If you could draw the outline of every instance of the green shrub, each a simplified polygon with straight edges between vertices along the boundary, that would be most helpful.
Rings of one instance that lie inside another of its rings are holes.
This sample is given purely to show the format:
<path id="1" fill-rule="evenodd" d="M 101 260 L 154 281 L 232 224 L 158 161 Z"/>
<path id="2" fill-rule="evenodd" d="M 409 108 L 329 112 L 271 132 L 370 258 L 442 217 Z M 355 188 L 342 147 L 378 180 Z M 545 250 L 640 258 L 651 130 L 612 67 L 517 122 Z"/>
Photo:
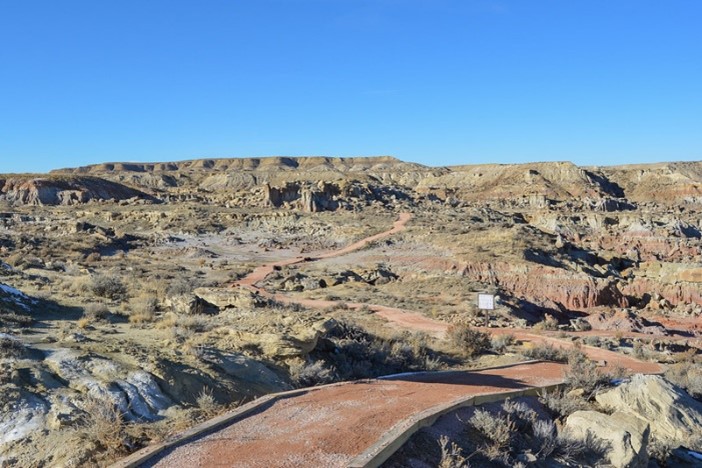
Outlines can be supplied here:
<path id="1" fill-rule="evenodd" d="M 0 336 L 0 358 L 18 358 L 22 356 L 25 352 L 25 348 L 23 344 L 18 340 L 9 336 Z"/>
<path id="2" fill-rule="evenodd" d="M 97 296 L 107 298 L 113 300 L 121 300 L 127 295 L 127 288 L 120 278 L 115 276 L 99 274 L 93 277 L 90 286 L 91 291 Z"/>
<path id="3" fill-rule="evenodd" d="M 447 331 L 447 338 L 455 348 L 469 357 L 473 357 L 491 350 L 491 345 L 490 336 L 486 333 L 473 329 L 466 325 L 462 324 L 452 324 Z"/>
<path id="4" fill-rule="evenodd" d="M 550 344 L 540 344 L 524 351 L 524 355 L 529 358 L 539 360 L 559 362 L 567 362 L 569 354 L 567 351 L 561 348 L 557 348 Z"/>
<path id="5" fill-rule="evenodd" d="M 305 363 L 301 365 L 290 367 L 291 378 L 297 387 L 308 387 L 326 384 L 334 381 L 334 373 L 333 369 L 326 367 L 324 362 L 320 360 L 312 363 Z"/>
<path id="6" fill-rule="evenodd" d="M 686 361 L 669 366 L 665 374 L 666 379 L 672 383 L 686 390 L 692 396 L 697 399 L 702 400 L 702 364 L 691 361 Z"/>

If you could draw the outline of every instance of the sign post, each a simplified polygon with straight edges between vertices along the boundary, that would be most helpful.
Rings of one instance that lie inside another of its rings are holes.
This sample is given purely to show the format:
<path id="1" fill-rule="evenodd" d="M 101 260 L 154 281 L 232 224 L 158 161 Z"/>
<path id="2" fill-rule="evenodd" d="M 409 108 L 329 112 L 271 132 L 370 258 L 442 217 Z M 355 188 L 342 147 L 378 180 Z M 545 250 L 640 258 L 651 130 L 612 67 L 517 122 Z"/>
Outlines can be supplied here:
<path id="1" fill-rule="evenodd" d="M 495 296 L 491 294 L 480 293 L 478 296 L 478 306 L 479 310 L 485 311 L 485 318 L 486 316 L 485 325 L 486 327 L 489 326 L 489 318 L 490 310 L 494 310 Z"/>

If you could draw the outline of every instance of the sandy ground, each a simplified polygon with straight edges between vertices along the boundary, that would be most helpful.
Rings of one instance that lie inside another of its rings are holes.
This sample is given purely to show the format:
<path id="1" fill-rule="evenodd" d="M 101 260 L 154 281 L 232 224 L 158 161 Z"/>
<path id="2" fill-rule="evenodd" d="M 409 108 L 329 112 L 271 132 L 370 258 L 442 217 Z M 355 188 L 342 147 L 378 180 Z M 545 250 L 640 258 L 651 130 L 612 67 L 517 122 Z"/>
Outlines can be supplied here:
<path id="1" fill-rule="evenodd" d="M 352 459 L 368 448 L 396 424 L 421 411 L 468 396 L 499 393 L 531 387 L 554 384 L 561 381 L 565 366 L 561 364 L 540 362 L 519 364 L 494 369 L 416 376 L 406 376 L 388 380 L 376 380 L 315 389 L 303 395 L 275 402 L 253 415 L 206 436 L 170 450 L 143 466 L 170 467 L 217 466 L 240 467 L 291 467 L 310 466 L 329 467 L 344 466 Z"/>

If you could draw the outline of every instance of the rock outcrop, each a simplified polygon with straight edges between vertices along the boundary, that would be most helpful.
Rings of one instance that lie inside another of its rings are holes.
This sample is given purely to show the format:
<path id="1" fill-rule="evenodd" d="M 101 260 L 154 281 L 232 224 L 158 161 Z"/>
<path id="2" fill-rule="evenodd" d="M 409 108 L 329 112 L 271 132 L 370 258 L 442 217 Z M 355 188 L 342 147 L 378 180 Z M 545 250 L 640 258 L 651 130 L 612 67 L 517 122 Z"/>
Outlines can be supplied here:
<path id="1" fill-rule="evenodd" d="M 647 375 L 637 374 L 632 377 L 630 381 L 608 391 L 596 395 L 597 402 L 606 409 L 632 414 L 648 422 L 653 436 L 673 446 L 683 445 L 693 437 L 702 435 L 702 403 L 692 398 L 684 391 L 657 375 Z"/>
<path id="2" fill-rule="evenodd" d="M 628 303 L 627 299 L 612 280 L 604 278 L 594 278 L 590 275 L 542 265 L 516 264 L 499 262 L 491 263 L 466 263 L 459 271 L 461 275 L 477 281 L 496 285 L 513 295 L 540 298 L 546 298 L 566 310 L 573 310 L 578 311 L 600 306 L 627 307 Z"/>
<path id="3" fill-rule="evenodd" d="M 676 163 L 666 163 L 600 168 L 601 172 L 611 181 L 621 187 L 629 199 L 636 202 L 652 202 L 671 205 L 688 204 L 699 204 L 702 200 L 702 162 L 678 162 Z"/>
<path id="4" fill-rule="evenodd" d="M 566 418 L 565 429 L 571 438 L 585 442 L 591 437 L 603 443 L 607 459 L 616 468 L 638 468 L 648 466 L 647 448 L 649 436 L 649 426 L 646 421 L 630 413 L 616 412 L 610 415 L 605 414 L 594 411 L 577 411 Z"/>
<path id="5" fill-rule="evenodd" d="M 303 357 L 310 353 L 317 345 L 319 339 L 336 325 L 333 320 L 323 320 L 316 323 L 308 324 L 297 326 L 293 326 L 289 332 L 279 334 L 271 333 L 254 333 L 232 330 L 229 334 L 233 337 L 240 347 L 252 346 L 258 348 L 266 356 L 280 359 L 284 359 L 296 357 Z"/>
<path id="6" fill-rule="evenodd" d="M 199 300 L 205 303 L 216 307 L 221 311 L 231 308 L 235 309 L 239 309 L 243 308 L 248 309 L 265 306 L 268 302 L 264 297 L 246 288 L 206 288 L 198 288 L 193 291 L 195 297 L 201 299 Z"/>
<path id="7" fill-rule="evenodd" d="M 330 183 L 320 182 L 315 185 L 310 184 L 288 183 L 281 187 L 271 187 L 268 183 L 264 187 L 264 203 L 277 209 L 285 204 L 291 205 L 305 212 L 334 211 L 339 207 L 338 195 L 342 192 L 338 185 Z"/>
<path id="8" fill-rule="evenodd" d="M 16 203 L 32 205 L 75 205 L 97 200 L 98 201 L 112 200 L 117 201 L 134 199 L 151 202 L 157 201 L 154 197 L 140 191 L 118 183 L 94 177 L 62 177 L 51 176 L 47 177 L 13 177 L 5 179 L 0 179 L 0 198 Z"/>

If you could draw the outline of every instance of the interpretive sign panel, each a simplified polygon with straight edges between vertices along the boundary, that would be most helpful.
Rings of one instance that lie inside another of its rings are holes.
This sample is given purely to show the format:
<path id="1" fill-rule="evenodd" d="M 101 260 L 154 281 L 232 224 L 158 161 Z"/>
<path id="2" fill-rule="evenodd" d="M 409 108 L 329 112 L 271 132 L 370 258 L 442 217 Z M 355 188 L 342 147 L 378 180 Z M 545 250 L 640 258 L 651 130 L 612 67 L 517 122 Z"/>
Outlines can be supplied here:
<path id="1" fill-rule="evenodd" d="M 481 310 L 494 310 L 494 302 L 495 296 L 491 294 L 478 294 L 478 308 Z"/>

